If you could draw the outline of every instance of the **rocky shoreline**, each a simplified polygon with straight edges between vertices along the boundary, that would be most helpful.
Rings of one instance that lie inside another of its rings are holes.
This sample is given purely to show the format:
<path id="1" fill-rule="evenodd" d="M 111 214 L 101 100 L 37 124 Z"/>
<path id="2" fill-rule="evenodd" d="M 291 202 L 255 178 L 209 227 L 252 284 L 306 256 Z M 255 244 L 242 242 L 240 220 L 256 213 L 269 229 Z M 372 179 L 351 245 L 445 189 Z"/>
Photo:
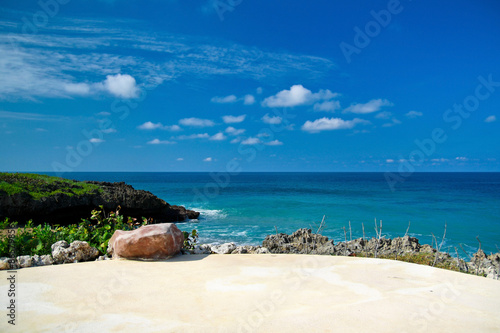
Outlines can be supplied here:
<path id="1" fill-rule="evenodd" d="M 403 260 L 405 257 L 423 255 L 434 260 L 435 266 L 452 268 L 457 271 L 483 276 L 498 280 L 500 279 L 500 253 L 487 255 L 480 249 L 466 261 L 443 252 L 439 252 L 428 244 L 420 244 L 417 238 L 407 236 L 390 239 L 385 238 L 357 239 L 351 241 L 335 243 L 327 237 L 314 233 L 309 229 L 300 229 L 289 235 L 282 233 L 267 236 L 261 246 L 244 245 L 238 246 L 234 243 L 227 243 L 218 245 L 208 244 L 196 244 L 190 250 L 182 249 L 180 255 L 241 254 L 300 254 L 346 256 L 373 257 Z M 12 269 L 97 260 L 111 260 L 108 255 L 100 256 L 97 250 L 89 246 L 86 242 L 76 241 L 70 244 L 64 241 L 60 241 L 52 245 L 52 255 L 36 256 L 20 256 L 16 258 L 0 258 L 0 270 Z"/>
<path id="2" fill-rule="evenodd" d="M 44 223 L 66 225 L 79 223 L 83 218 L 88 218 L 91 211 L 101 206 L 107 211 L 114 211 L 120 206 L 120 213 L 126 217 L 136 218 L 140 220 L 144 217 L 150 218 L 154 223 L 183 221 L 189 219 L 197 219 L 201 213 L 184 208 L 186 207 L 171 205 L 150 192 L 142 190 L 137 190 L 123 182 L 112 183 L 108 182 L 87 181 L 83 182 L 66 180 L 62 178 L 27 174 L 3 174 L 2 182 L 14 185 L 20 184 L 27 189 L 35 189 L 31 191 L 26 190 L 16 193 L 8 193 L 0 189 L 0 220 L 7 218 L 22 223 L 31 220 L 36 224 Z M 40 197 L 33 196 L 39 193 L 49 193 Z M 30 178 L 34 176 L 42 179 Z"/>

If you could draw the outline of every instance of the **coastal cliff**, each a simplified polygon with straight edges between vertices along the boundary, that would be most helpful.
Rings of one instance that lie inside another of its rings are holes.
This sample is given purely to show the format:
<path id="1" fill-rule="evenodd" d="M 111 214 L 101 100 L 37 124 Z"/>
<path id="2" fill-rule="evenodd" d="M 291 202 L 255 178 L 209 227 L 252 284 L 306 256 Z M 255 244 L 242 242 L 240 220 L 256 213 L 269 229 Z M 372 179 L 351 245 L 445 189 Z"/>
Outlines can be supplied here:
<path id="1" fill-rule="evenodd" d="M 31 220 L 36 223 L 45 223 L 65 225 L 80 222 L 82 218 L 87 218 L 92 210 L 102 206 L 107 211 L 113 211 L 120 207 L 121 214 L 125 216 L 139 219 L 143 217 L 152 218 L 154 222 L 174 222 L 198 218 L 199 212 L 188 210 L 181 206 L 171 205 L 147 191 L 137 190 L 123 182 L 112 183 L 106 182 L 87 181 L 83 182 L 36 174 L 16 173 L 0 173 L 0 221 L 8 217 L 21 223 Z"/>

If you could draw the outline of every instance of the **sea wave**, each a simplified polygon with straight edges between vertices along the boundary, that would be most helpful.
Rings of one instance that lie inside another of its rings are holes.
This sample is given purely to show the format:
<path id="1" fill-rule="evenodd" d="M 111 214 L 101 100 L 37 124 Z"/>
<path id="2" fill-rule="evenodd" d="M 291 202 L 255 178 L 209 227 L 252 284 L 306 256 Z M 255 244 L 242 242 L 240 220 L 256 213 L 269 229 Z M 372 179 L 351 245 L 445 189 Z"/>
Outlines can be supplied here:
<path id="1" fill-rule="evenodd" d="M 195 211 L 200 212 L 200 216 L 199 216 L 198 220 L 217 220 L 224 219 L 227 217 L 227 213 L 226 213 L 222 210 L 203 209 L 201 208 L 188 208 Z"/>

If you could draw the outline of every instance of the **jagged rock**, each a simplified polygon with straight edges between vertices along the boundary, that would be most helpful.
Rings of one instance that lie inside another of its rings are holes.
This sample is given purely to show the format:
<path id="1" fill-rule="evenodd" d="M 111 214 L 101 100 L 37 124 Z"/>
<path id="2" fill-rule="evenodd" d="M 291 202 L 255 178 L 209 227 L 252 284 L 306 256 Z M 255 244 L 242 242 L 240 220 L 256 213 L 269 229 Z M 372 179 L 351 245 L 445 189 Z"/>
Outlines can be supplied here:
<path id="1" fill-rule="evenodd" d="M 0 191 L 0 221 L 8 217 L 22 223 L 32 219 L 34 223 L 43 223 L 47 222 L 64 225 L 80 223 L 82 218 L 89 218 L 91 211 L 102 205 L 107 212 L 116 210 L 119 205 L 121 208 L 120 213 L 126 217 L 133 217 L 142 221 L 142 217 L 152 218 L 154 222 L 174 222 L 198 218 L 200 213 L 186 209 L 181 206 L 173 206 L 149 192 L 142 190 L 136 190 L 131 186 L 121 182 L 114 183 L 90 181 L 84 182 L 69 181 L 58 177 L 51 177 L 52 181 L 48 182 L 39 181 L 36 185 L 40 190 L 45 190 L 55 194 L 37 199 L 33 198 L 28 192 L 22 192 L 9 195 L 4 191 Z M 88 184 L 96 185 L 94 189 L 90 189 L 84 193 L 79 192 Z M 56 192 L 60 189 L 64 189 L 64 193 Z M 6 181 L 16 181 L 11 179 L 7 176 Z"/>
<path id="2" fill-rule="evenodd" d="M 41 266 L 52 265 L 54 262 L 51 255 L 41 255 L 43 256 L 34 255 L 32 258 L 33 262 L 33 266 Z"/>
<path id="3" fill-rule="evenodd" d="M 0 260 L 0 270 L 9 270 L 10 268 L 10 260 L 12 259 L 5 257 L 1 257 Z"/>
<path id="4" fill-rule="evenodd" d="M 267 236 L 263 242 L 262 246 L 268 249 L 272 253 L 310 253 L 315 250 L 322 248 L 324 244 L 328 242 L 328 237 L 312 233 L 311 229 L 304 229 L 300 229 L 289 235 L 282 233 Z"/>
<path id="5" fill-rule="evenodd" d="M 83 241 L 75 241 L 69 244 L 65 241 L 58 241 L 51 246 L 53 260 L 55 264 L 71 263 L 78 262 L 95 260 L 98 257 L 99 253 L 97 249 L 90 246 L 87 242 Z"/>
<path id="6" fill-rule="evenodd" d="M 96 260 L 96 261 L 100 261 L 108 260 L 112 259 L 107 256 L 109 255 L 103 255 L 105 256 L 99 256 Z"/>
<path id="7" fill-rule="evenodd" d="M 17 257 L 17 261 L 20 267 L 23 268 L 31 267 L 33 265 L 33 261 L 31 256 L 27 255 L 23 255 L 25 256 L 19 256 Z"/>
<path id="8" fill-rule="evenodd" d="M 202 244 L 200 245 L 195 245 L 191 251 L 189 252 L 192 254 L 211 254 L 211 249 L 210 245 L 206 244 Z"/>
<path id="9" fill-rule="evenodd" d="M 216 245 L 211 245 L 211 250 L 213 253 L 220 254 L 231 254 L 236 248 L 236 247 L 235 243 L 224 243 L 226 244 Z"/>
<path id="10" fill-rule="evenodd" d="M 116 230 L 108 244 L 108 253 L 112 255 L 113 259 L 123 258 L 128 259 L 153 260 L 167 259 L 180 252 L 183 245 L 184 239 L 183 233 L 179 230 L 175 224 L 169 223 L 163 223 L 159 224 L 147 225 L 131 231 Z"/>

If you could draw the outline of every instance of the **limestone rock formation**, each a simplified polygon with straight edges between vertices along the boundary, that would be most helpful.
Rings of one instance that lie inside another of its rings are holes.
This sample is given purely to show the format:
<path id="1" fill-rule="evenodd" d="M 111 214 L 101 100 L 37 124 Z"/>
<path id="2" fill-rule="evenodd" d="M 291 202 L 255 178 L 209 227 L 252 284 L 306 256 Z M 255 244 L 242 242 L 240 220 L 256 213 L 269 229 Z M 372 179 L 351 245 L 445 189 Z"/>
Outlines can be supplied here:
<path id="1" fill-rule="evenodd" d="M 180 252 L 183 245 L 184 237 L 182 233 L 175 224 L 169 223 L 163 223 L 159 224 L 147 225 L 134 230 L 128 231 L 116 230 L 108 244 L 108 253 L 112 255 L 114 259 L 124 258 L 127 259 L 156 260 L 167 259 Z"/>
<path id="2" fill-rule="evenodd" d="M 91 247 L 87 242 L 83 241 L 75 241 L 69 244 L 65 241 L 58 241 L 51 246 L 53 260 L 55 264 L 72 263 L 78 262 L 95 260 L 99 255 L 99 251 L 95 248 Z"/>

